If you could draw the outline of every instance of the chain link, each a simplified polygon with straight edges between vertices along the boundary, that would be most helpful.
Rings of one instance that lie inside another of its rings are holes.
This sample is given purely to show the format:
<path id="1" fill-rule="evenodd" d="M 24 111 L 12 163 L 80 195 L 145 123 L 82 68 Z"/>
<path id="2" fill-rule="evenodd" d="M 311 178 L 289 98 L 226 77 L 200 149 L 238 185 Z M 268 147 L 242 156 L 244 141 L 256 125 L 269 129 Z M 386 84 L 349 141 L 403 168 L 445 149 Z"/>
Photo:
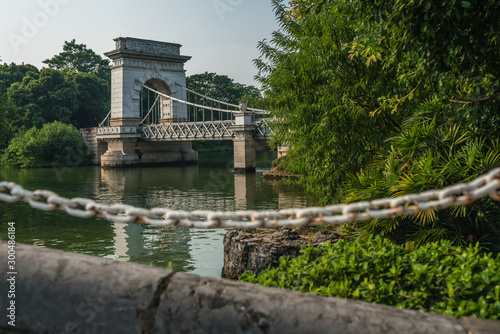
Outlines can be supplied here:
<path id="1" fill-rule="evenodd" d="M 34 208 L 45 211 L 62 210 L 72 216 L 82 218 L 99 217 L 116 223 L 137 223 L 160 227 L 181 226 L 200 228 L 232 227 L 249 229 L 259 227 L 300 226 L 308 225 L 341 224 L 377 219 L 389 219 L 405 215 L 413 215 L 426 210 L 439 210 L 451 207 L 469 204 L 485 196 L 490 196 L 493 200 L 500 201 L 500 168 L 496 168 L 468 183 L 461 183 L 438 190 L 434 190 L 392 198 L 379 199 L 368 202 L 363 202 L 297 209 L 287 209 L 275 211 L 254 211 L 250 210 L 230 212 L 223 212 L 200 210 L 190 212 L 171 210 L 163 208 L 144 209 L 122 204 L 115 204 L 110 206 L 97 203 L 91 199 L 81 198 L 70 199 L 62 197 L 51 191 L 45 190 L 28 191 L 16 183 L 4 181 L 0 182 L 0 201 L 14 203 L 22 201 L 28 203 Z"/>

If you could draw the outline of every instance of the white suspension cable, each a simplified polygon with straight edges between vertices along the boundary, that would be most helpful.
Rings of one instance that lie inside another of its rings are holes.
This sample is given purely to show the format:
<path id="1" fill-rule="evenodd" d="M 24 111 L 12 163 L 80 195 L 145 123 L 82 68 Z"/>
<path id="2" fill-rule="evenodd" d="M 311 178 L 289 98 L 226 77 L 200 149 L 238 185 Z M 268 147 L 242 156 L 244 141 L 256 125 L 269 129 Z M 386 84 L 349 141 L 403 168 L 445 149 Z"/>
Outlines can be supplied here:
<path id="1" fill-rule="evenodd" d="M 236 111 L 225 109 L 212 108 L 208 107 L 198 104 L 182 100 L 166 94 L 160 92 L 156 90 L 146 86 L 142 86 L 145 88 L 153 92 L 178 102 L 182 103 L 196 107 L 206 109 L 212 109 L 218 111 L 229 113 L 231 113 L 236 112 Z"/>
<path id="2" fill-rule="evenodd" d="M 229 106 L 235 107 L 239 109 L 239 105 L 237 105 L 226 102 L 209 97 L 194 91 L 177 83 L 174 83 L 178 86 L 185 90 L 190 92 L 194 94 L 210 100 L 216 102 L 228 105 Z M 253 111 L 259 113 L 269 113 L 269 111 L 260 109 L 252 108 L 247 107 L 247 110 Z"/>
<path id="3" fill-rule="evenodd" d="M 99 127 L 103 127 L 105 122 L 107 121 L 105 120 L 108 120 L 111 114 L 111 110 L 110 110 L 107 115 L 99 125 Z"/>
<path id="4" fill-rule="evenodd" d="M 147 118 L 155 106 L 160 96 L 161 95 L 157 95 L 157 96 L 154 103 L 153 104 L 144 118 L 141 122 L 141 123 L 145 123 L 144 122 Z"/>

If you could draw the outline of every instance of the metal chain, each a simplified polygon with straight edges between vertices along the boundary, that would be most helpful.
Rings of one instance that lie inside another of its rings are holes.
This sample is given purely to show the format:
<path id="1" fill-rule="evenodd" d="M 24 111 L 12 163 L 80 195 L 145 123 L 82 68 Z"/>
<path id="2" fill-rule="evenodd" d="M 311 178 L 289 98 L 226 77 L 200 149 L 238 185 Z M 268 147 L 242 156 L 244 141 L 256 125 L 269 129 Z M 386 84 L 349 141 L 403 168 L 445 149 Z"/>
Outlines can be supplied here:
<path id="1" fill-rule="evenodd" d="M 434 190 L 392 198 L 387 198 L 364 202 L 297 209 L 287 209 L 275 211 L 249 211 L 221 212 L 200 210 L 191 212 L 170 210 L 163 208 L 144 209 L 122 204 L 115 204 L 110 206 L 97 203 L 91 199 L 81 198 L 68 199 L 60 196 L 53 192 L 45 190 L 28 191 L 16 183 L 4 181 L 0 182 L 0 201 L 11 203 L 22 201 L 29 203 L 33 208 L 45 211 L 60 210 L 66 211 L 70 215 L 81 218 L 99 217 L 113 222 L 124 223 L 136 223 L 162 227 L 179 226 L 202 228 L 232 227 L 249 229 L 259 227 L 297 226 L 332 224 L 340 224 L 378 219 L 390 219 L 398 216 L 413 215 L 425 210 L 439 210 L 451 207 L 469 204 L 485 196 L 489 195 L 493 200 L 500 201 L 500 168 L 496 168 L 468 183 L 461 183 L 438 190 Z"/>

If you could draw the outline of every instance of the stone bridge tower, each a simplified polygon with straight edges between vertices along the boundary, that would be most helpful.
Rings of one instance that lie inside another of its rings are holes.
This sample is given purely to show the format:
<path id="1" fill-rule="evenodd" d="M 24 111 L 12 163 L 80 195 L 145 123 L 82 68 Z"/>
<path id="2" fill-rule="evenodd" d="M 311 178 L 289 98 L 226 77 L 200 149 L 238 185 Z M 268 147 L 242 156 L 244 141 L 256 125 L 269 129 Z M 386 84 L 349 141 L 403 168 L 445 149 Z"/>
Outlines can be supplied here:
<path id="1" fill-rule="evenodd" d="M 191 142 L 141 142 L 137 127 L 141 122 L 141 93 L 143 85 L 147 85 L 161 92 L 185 101 L 184 91 L 178 86 L 186 86 L 186 79 L 184 64 L 192 57 L 179 54 L 181 45 L 173 43 L 162 42 L 126 37 L 115 38 L 116 49 L 104 54 L 112 60 L 111 75 L 111 104 L 110 127 L 98 129 L 98 138 L 108 141 L 108 149 L 101 159 L 101 166 L 116 167 L 146 164 L 161 164 L 165 163 L 197 161 L 197 153 L 192 150 Z M 185 104 L 176 103 L 165 97 L 161 97 L 160 104 L 161 115 L 159 123 L 182 122 L 187 120 L 187 108 Z"/>

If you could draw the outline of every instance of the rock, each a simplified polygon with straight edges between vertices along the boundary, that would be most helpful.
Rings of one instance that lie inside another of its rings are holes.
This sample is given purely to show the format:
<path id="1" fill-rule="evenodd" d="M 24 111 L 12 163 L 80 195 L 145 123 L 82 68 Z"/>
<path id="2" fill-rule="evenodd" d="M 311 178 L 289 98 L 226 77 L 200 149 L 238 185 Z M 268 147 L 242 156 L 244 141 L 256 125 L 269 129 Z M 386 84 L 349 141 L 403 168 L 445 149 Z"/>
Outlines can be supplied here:
<path id="1" fill-rule="evenodd" d="M 222 272 L 222 277 L 232 279 L 236 279 L 246 271 L 251 271 L 258 274 L 269 267 L 276 267 L 281 256 L 297 257 L 300 253 L 301 249 L 310 245 L 314 246 L 318 246 L 328 241 L 333 243 L 339 239 L 338 235 L 329 231 L 312 232 L 311 228 L 303 228 L 295 230 L 288 227 L 284 227 L 279 230 L 273 229 L 261 229 L 249 231 L 231 230 L 227 232 L 224 238 L 224 266 Z"/>

